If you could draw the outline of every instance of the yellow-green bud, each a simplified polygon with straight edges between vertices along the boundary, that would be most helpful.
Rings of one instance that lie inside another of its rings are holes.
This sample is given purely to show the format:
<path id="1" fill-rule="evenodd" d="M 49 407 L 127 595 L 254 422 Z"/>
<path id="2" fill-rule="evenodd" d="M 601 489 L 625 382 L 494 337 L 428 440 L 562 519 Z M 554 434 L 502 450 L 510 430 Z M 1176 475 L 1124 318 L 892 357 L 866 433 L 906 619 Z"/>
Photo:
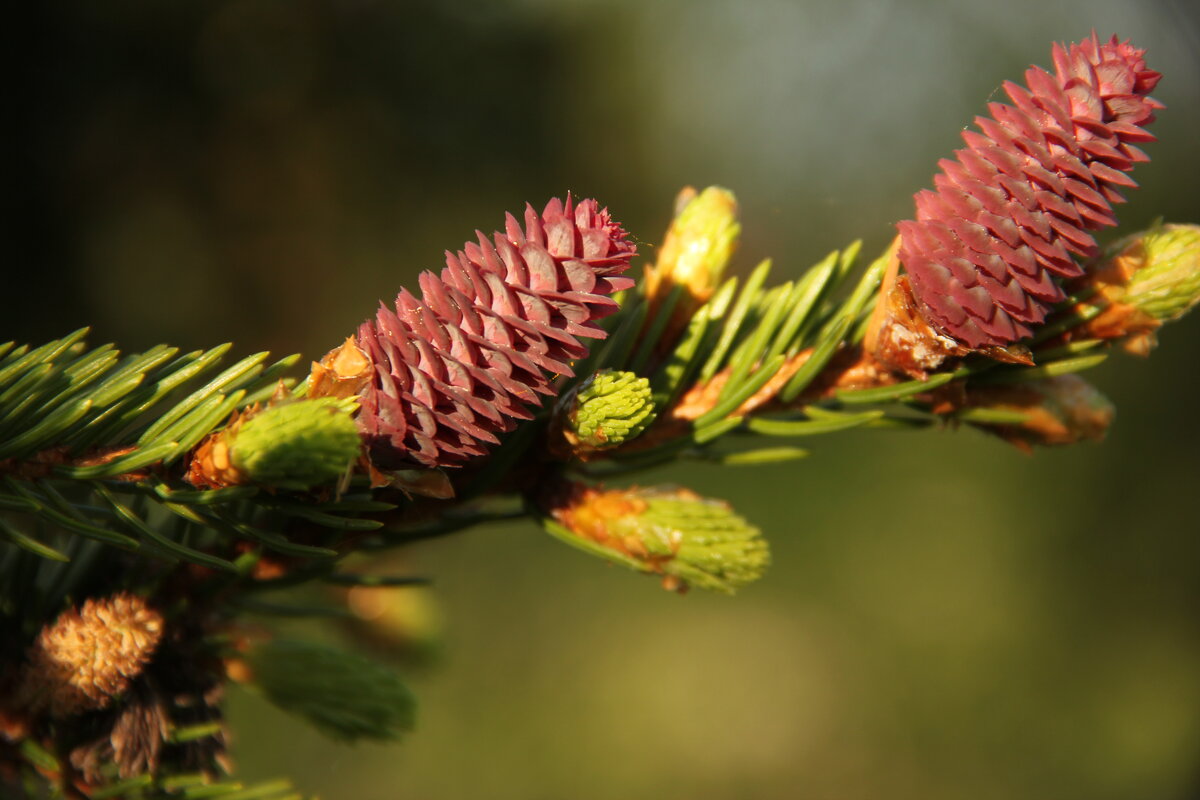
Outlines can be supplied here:
<path id="1" fill-rule="evenodd" d="M 353 401 L 326 397 L 286 402 L 271 406 L 247 418 L 233 433 L 229 446 L 232 464 L 252 482 L 278 488 L 304 489 L 336 480 L 359 454 L 361 442 L 352 414 L 356 406 Z"/>
<path id="2" fill-rule="evenodd" d="M 718 284 L 737 244 L 741 229 L 737 217 L 738 205 L 735 197 L 730 191 L 713 185 L 698 193 L 689 187 L 683 190 L 677 200 L 677 212 L 660 249 L 655 267 L 647 271 L 647 295 L 654 298 L 667 294 L 674 285 L 683 285 L 698 304 L 706 302 Z"/>
<path id="3" fill-rule="evenodd" d="M 586 380 L 568 401 L 565 422 L 564 433 L 571 445 L 578 449 L 591 450 L 617 446 L 638 436 L 656 418 L 649 380 L 627 371 L 602 370 Z"/>
<path id="4" fill-rule="evenodd" d="M 415 717 L 415 701 L 411 693 L 391 669 L 359 655 L 316 644 L 291 641 L 273 641 L 254 648 L 247 657 L 252 681 L 273 704 L 286 711 L 303 717 L 331 738 L 348 741 L 361 738 L 393 739 L 413 728 Z"/>
<path id="5" fill-rule="evenodd" d="M 686 489 L 665 487 L 645 489 L 602 490 L 575 485 L 569 489 L 551 512 L 560 525 L 549 523 L 546 528 L 559 538 L 579 548 L 634 569 L 664 576 L 664 587 L 681 591 L 691 586 L 728 593 L 760 578 L 770 561 L 768 544 L 758 529 L 736 514 L 726 502 L 702 497 Z"/>
<path id="6" fill-rule="evenodd" d="M 1139 308 L 1154 319 L 1168 321 L 1177 319 L 1200 302 L 1200 225 L 1162 225 L 1142 235 L 1138 244 L 1141 263 L 1129 280 L 1124 301 Z"/>
<path id="7" fill-rule="evenodd" d="M 1120 339 L 1123 349 L 1138 355 L 1147 355 L 1156 344 L 1155 333 L 1162 324 L 1179 318 L 1200 301 L 1200 225 L 1159 224 L 1148 230 L 1130 235 L 1108 247 L 1103 257 L 1089 268 L 1086 274 L 1069 288 L 1086 299 L 1077 307 L 1076 314 L 1090 307 L 1101 309 L 1070 333 L 1073 338 Z"/>

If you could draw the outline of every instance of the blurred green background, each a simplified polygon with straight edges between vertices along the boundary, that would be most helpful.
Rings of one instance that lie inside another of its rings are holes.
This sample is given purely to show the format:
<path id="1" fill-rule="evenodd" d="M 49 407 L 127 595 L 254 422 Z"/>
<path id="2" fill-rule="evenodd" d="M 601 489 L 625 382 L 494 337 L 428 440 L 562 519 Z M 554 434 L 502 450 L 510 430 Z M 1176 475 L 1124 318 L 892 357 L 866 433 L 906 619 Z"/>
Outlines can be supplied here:
<path id="1" fill-rule="evenodd" d="M 599 197 L 653 253 L 680 185 L 724 184 L 739 194 L 745 223 L 739 270 L 770 254 L 782 281 L 855 237 L 878 253 L 971 118 L 1030 63 L 1049 64 L 1049 43 L 1097 32 L 1131 38 L 1166 76 L 1155 95 L 1167 104 L 1123 224 L 1200 220 L 1200 24 L 1184 2 L 982 2 L 855 0 L 542 0 L 147 2 L 29 4 L 31 49 L 11 87 L 17 145 L 8 151 L 10 260 L 1 338 L 37 341 L 92 323 L 94 338 L 135 349 L 166 341 L 192 348 L 232 339 L 241 354 L 263 349 L 319 357 L 421 269 L 440 266 L 442 250 L 501 223 L 503 211 L 566 192 Z M 664 594 L 655 583 L 593 561 L 522 525 L 495 527 L 424 545 L 408 554 L 405 568 L 432 575 L 445 629 L 436 665 L 409 673 L 422 702 L 419 731 L 398 746 L 335 746 L 244 693 L 231 699 L 237 754 L 246 777 L 288 775 L 328 800 L 402 798 L 830 798 L 1200 798 L 1200 408 L 1200 314 L 1166 330 L 1151 361 L 1120 358 L 1089 375 L 1120 408 L 1107 443 L 1027 456 L 971 432 L 840 434 L 817 440 L 807 462 L 742 471 L 684 468 L 655 475 L 731 501 L 772 538 L 776 563 L 765 580 L 734 598 Z"/>

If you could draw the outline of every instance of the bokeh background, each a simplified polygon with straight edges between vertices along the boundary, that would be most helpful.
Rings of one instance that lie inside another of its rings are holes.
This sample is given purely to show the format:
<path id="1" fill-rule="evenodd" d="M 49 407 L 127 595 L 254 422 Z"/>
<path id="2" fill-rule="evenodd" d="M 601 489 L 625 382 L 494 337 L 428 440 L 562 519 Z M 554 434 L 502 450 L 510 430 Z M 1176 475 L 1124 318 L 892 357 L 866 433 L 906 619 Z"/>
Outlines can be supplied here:
<path id="1" fill-rule="evenodd" d="M 1129 231 L 1156 219 L 1200 222 L 1200 24 L 1186 2 L 890 0 L 329 0 L 27 3 L 29 50 L 10 82 L 8 252 L 0 338 L 36 341 L 91 323 L 94 339 L 136 350 L 165 340 L 191 349 L 231 339 L 241 354 L 264 349 L 320 356 L 446 248 L 500 224 L 503 211 L 571 190 L 606 202 L 652 255 L 680 185 L 722 184 L 739 193 L 745 222 L 739 270 L 770 254 L 781 281 L 858 236 L 877 253 L 973 116 L 1029 63 L 1049 64 L 1049 42 L 1116 32 L 1149 50 L 1149 64 L 1167 75 L 1155 95 L 1167 104 L 1123 222 Z M 403 568 L 431 575 L 443 625 L 434 663 L 407 669 L 422 704 L 419 731 L 397 746 L 332 745 L 250 695 L 235 694 L 230 708 L 245 776 L 287 775 L 328 800 L 403 798 L 814 798 L 1200 798 L 1200 407 L 1200 314 L 1166 330 L 1152 360 L 1117 358 L 1089 376 L 1119 405 L 1119 418 L 1106 444 L 1025 455 L 972 432 L 840 434 L 818 440 L 808 461 L 747 471 L 676 468 L 658 476 L 728 500 L 770 534 L 776 562 L 767 578 L 735 598 L 669 595 L 647 581 L 564 548 L 527 525 L 498 526 L 431 543 L 407 553 Z"/>

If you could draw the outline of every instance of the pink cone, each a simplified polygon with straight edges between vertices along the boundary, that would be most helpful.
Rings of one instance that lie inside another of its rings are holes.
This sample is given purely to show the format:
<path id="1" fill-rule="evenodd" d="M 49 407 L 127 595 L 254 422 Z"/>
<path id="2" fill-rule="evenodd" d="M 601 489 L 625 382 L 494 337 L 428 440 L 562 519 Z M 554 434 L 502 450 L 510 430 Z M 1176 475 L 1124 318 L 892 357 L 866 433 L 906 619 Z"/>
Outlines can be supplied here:
<path id="1" fill-rule="evenodd" d="M 541 396 L 554 394 L 553 375 L 571 375 L 570 362 L 588 353 L 577 337 L 604 338 L 604 331 L 591 323 L 618 310 L 610 294 L 633 285 L 633 280 L 622 276 L 636 250 L 623 229 L 592 199 L 574 205 L 569 195 L 565 203 L 553 198 L 540 215 L 527 205 L 524 229 L 508 214 L 505 233 L 496 232 L 490 241 L 478 231 L 478 243 L 469 242 L 456 254 L 448 252 L 440 278 L 428 271 L 420 275 L 421 299 L 402 289 L 392 310 L 386 307 L 359 328 L 356 341 L 374 363 L 373 379 L 362 396 L 358 421 L 376 464 L 386 468 L 456 466 L 481 454 L 541 403 Z"/>
<path id="2" fill-rule="evenodd" d="M 1086 258 L 1097 255 L 1097 244 L 1089 231 L 1117 224 L 1111 205 L 1125 201 L 1120 191 L 1137 185 L 1127 174 L 1135 163 L 1149 159 L 1136 145 L 1155 138 L 1144 130 L 1162 104 L 1148 96 L 1162 75 L 1146 68 L 1142 51 L 1114 38 L 1102 44 L 1094 34 L 1079 44 L 1053 46 L 1054 75 L 1034 66 L 1025 73 L 1027 88 L 1008 81 L 1003 87 L 1014 105 L 989 103 L 990 118 L 976 117 L 980 132 L 963 132 L 967 147 L 938 163 L 942 171 L 933 179 L 937 191 L 923 190 L 916 195 L 916 220 L 899 222 L 901 259 L 926 319 L 937 329 L 973 348 L 1006 345 L 1029 336 L 1051 306 L 1065 298 L 1058 281 L 1082 273 L 1072 254 Z"/>

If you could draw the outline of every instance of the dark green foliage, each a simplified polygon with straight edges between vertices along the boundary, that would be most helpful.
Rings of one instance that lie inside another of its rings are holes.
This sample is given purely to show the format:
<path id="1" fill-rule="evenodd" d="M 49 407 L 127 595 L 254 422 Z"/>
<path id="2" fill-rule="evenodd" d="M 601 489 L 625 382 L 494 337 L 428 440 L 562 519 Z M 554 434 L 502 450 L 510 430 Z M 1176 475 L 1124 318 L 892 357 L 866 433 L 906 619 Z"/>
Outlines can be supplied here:
<path id="1" fill-rule="evenodd" d="M 249 356 L 211 377 L 230 345 L 176 357 L 176 349 L 163 346 L 123 358 L 108 345 L 88 351 L 82 341 L 87 329 L 37 348 L 5 346 L 0 366 L 0 458 L 0 510 L 0 539 L 47 558 L 66 559 L 64 547 L 74 535 L 129 550 L 233 572 L 239 569 L 228 556 L 228 541 L 242 539 L 286 556 L 328 559 L 336 554 L 330 547 L 338 530 L 370 530 L 381 526 L 317 499 L 266 495 L 251 485 L 199 492 L 181 482 L 182 459 L 206 436 L 221 427 L 234 411 L 270 397 L 298 355 L 266 365 L 266 353 Z M 305 542 L 291 540 L 278 532 L 302 521 L 308 531 Z M 278 482 L 290 486 L 286 475 Z"/>

